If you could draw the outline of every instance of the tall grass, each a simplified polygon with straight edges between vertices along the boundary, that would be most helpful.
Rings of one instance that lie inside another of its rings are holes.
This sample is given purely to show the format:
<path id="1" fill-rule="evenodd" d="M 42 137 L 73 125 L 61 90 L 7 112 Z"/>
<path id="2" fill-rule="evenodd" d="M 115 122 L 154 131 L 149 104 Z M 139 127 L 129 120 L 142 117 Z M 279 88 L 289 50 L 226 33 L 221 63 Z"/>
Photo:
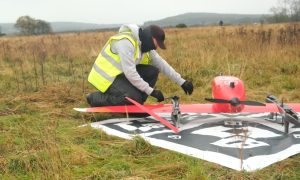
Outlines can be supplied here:
<path id="1" fill-rule="evenodd" d="M 127 141 L 106 135 L 87 126 L 79 128 L 77 126 L 86 122 L 109 118 L 116 115 L 106 114 L 97 115 L 87 114 L 80 114 L 72 111 L 72 107 L 86 106 L 85 94 L 95 90 L 87 81 L 88 74 L 97 55 L 106 41 L 114 32 L 91 32 L 87 33 L 56 34 L 44 36 L 0 37 L 0 132 L 0 179 L 136 179 L 258 179 L 274 179 L 297 178 L 300 174 L 299 155 L 254 173 L 237 172 L 214 164 L 165 150 L 153 147 L 139 138 L 132 141 Z M 271 93 L 290 102 L 299 102 L 300 72 L 300 24 L 277 24 L 270 25 L 225 26 L 221 27 L 200 27 L 181 29 L 166 29 L 167 50 L 158 52 L 185 78 L 192 80 L 195 87 L 194 96 L 185 96 L 180 87 L 161 75 L 156 88 L 162 89 L 166 96 L 179 95 L 182 102 L 203 102 L 204 97 L 211 97 L 211 81 L 213 77 L 220 74 L 237 76 L 244 80 L 246 86 L 248 99 L 263 101 L 266 95 Z M 148 103 L 154 102 L 154 98 L 149 98 Z"/>

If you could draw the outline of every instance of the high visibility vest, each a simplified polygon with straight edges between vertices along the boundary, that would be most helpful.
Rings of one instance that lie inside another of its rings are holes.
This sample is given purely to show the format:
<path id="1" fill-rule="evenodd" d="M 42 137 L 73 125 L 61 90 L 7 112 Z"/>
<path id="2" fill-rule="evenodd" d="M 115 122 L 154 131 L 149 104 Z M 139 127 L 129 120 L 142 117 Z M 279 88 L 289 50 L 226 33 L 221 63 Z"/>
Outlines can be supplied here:
<path id="1" fill-rule="evenodd" d="M 113 82 L 117 75 L 118 75 L 124 72 L 123 71 L 120 63 L 121 59 L 119 55 L 112 52 L 111 48 L 113 41 L 117 41 L 125 38 L 129 40 L 133 45 L 135 47 L 134 58 L 135 62 L 138 58 L 139 52 L 139 46 L 137 41 L 132 35 L 129 31 L 125 33 L 120 33 L 111 37 L 105 45 L 95 61 L 91 71 L 88 77 L 88 81 L 100 91 L 104 93 L 110 86 Z M 149 52 L 145 53 L 143 58 L 140 62 L 140 64 L 150 64 L 150 56 Z"/>

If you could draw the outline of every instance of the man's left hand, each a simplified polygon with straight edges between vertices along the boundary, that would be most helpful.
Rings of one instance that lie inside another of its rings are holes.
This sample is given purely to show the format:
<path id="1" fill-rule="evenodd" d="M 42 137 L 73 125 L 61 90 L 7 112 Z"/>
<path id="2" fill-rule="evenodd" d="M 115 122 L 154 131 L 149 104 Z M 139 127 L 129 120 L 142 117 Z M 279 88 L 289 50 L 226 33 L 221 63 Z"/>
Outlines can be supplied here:
<path id="1" fill-rule="evenodd" d="M 192 82 L 188 81 L 185 81 L 181 86 L 185 93 L 186 94 L 191 95 L 193 91 L 193 86 Z"/>

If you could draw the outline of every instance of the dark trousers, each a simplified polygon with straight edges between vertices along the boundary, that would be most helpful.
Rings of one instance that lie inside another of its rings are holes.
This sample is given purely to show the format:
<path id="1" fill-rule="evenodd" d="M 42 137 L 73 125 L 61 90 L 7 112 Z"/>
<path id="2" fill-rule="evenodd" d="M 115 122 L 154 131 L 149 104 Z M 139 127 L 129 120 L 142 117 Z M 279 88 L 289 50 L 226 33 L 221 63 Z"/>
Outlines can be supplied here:
<path id="1" fill-rule="evenodd" d="M 128 80 L 123 73 L 119 75 L 118 75 L 112 84 L 105 93 L 98 91 L 92 93 L 87 96 L 87 100 L 90 105 L 90 106 L 94 107 L 99 106 L 114 106 L 118 105 L 133 104 L 127 100 L 126 101 L 125 96 L 129 97 L 142 104 L 145 102 L 148 96 L 147 94 L 141 91 L 131 84 Z M 141 64 L 136 66 L 137 71 L 138 73 L 144 81 L 148 83 L 152 88 L 154 87 L 158 77 L 159 71 L 156 67 L 149 65 L 141 65 Z"/>

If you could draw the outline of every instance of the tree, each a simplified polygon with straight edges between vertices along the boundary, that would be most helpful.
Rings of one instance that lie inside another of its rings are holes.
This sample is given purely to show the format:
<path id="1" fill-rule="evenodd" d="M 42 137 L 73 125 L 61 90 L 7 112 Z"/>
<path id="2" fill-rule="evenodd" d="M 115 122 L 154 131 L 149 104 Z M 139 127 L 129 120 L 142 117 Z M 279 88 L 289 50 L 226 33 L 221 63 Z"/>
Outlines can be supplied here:
<path id="1" fill-rule="evenodd" d="M 271 12 L 273 12 L 273 17 L 270 18 L 270 21 L 275 23 L 282 22 L 296 21 L 300 21 L 300 0 L 278 0 L 279 3 L 277 7 L 273 7 L 271 8 Z"/>
<path id="2" fill-rule="evenodd" d="M 300 21 L 300 0 L 295 0 L 291 2 L 291 20 L 294 21 Z"/>
<path id="3" fill-rule="evenodd" d="M 52 32 L 52 28 L 51 28 L 50 24 L 45 21 L 41 20 L 37 20 L 36 23 L 35 34 L 45 34 L 50 33 Z"/>
<path id="4" fill-rule="evenodd" d="M 51 33 L 52 31 L 50 24 L 45 21 L 41 20 L 36 20 L 32 18 L 29 16 L 22 16 L 18 18 L 16 22 L 15 27 L 19 29 L 20 30 L 22 34 L 27 35 L 42 34 Z"/>
<path id="5" fill-rule="evenodd" d="M 22 16 L 18 18 L 16 22 L 15 27 L 19 29 L 23 35 L 24 34 L 27 35 L 34 34 L 35 24 L 35 20 L 28 16 Z"/>

